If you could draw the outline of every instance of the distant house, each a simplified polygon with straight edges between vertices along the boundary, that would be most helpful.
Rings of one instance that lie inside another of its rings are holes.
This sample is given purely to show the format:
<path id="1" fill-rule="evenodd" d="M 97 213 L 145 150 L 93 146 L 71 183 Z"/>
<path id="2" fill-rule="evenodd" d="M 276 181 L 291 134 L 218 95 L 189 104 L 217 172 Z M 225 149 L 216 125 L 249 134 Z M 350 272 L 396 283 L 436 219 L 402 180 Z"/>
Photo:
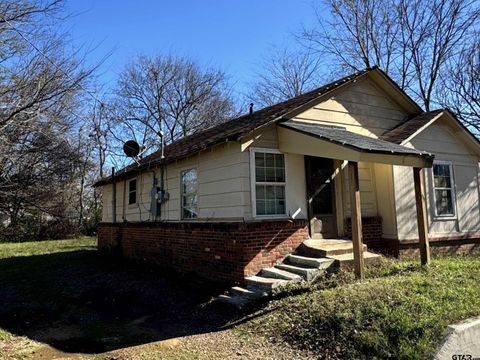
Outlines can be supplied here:
<path id="1" fill-rule="evenodd" d="M 480 247 L 479 167 L 480 143 L 447 109 L 425 112 L 380 69 L 372 68 L 351 75 L 302 95 L 240 117 L 177 141 L 166 147 L 164 160 L 157 152 L 117 172 L 116 176 L 102 179 L 95 184 L 103 192 L 103 221 L 98 231 L 99 248 L 118 247 L 125 257 L 143 259 L 185 271 L 193 271 L 212 279 L 233 282 L 282 260 L 306 239 L 347 239 L 353 235 L 356 242 L 363 241 L 371 249 L 397 255 L 418 251 L 420 239 L 422 254 L 426 255 L 429 240 L 432 251 L 459 251 Z M 352 225 L 350 203 L 355 210 Z M 355 195 L 359 185 L 360 201 Z"/>

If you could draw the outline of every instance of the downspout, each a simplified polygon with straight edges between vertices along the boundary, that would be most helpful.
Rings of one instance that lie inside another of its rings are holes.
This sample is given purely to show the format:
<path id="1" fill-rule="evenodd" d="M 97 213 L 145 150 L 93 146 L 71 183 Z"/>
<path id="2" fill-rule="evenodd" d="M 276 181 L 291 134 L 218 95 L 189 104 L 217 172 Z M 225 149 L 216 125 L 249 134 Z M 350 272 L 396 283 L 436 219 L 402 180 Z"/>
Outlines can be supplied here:
<path id="1" fill-rule="evenodd" d="M 165 144 L 163 131 L 160 131 L 159 134 L 161 138 L 161 155 L 160 176 L 160 194 L 161 198 L 160 205 L 158 208 L 158 214 L 161 221 L 162 205 L 164 204 L 165 200 L 164 176 L 165 167 L 164 160 L 165 159 L 164 152 L 164 146 Z"/>

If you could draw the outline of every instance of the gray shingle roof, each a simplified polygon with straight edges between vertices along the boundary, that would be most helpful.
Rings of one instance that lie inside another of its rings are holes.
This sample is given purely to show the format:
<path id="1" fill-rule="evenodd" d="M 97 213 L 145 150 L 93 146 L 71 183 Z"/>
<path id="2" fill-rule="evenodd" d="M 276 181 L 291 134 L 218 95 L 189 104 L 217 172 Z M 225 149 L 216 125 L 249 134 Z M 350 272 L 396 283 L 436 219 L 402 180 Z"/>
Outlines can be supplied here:
<path id="1" fill-rule="evenodd" d="M 430 122 L 434 118 L 439 114 L 446 110 L 442 109 L 439 109 L 432 111 L 423 113 L 419 115 L 407 120 L 393 129 L 389 131 L 382 135 L 382 139 L 393 143 L 400 144 L 407 139 L 417 131 Z"/>
<path id="2" fill-rule="evenodd" d="M 399 155 L 410 155 L 428 158 L 432 157 L 432 155 L 428 153 L 413 149 L 386 141 L 374 138 L 351 132 L 341 127 L 323 125 L 317 124 L 302 123 L 290 120 L 278 124 L 280 126 L 306 134 L 346 147 L 362 152 Z"/>
<path id="3" fill-rule="evenodd" d="M 250 114 L 244 115 L 226 122 L 182 138 L 166 146 L 164 152 L 165 158 L 161 160 L 161 152 L 157 151 L 139 160 L 139 164 L 132 164 L 116 172 L 116 180 L 130 177 L 144 170 L 155 166 L 161 163 L 168 164 L 192 155 L 217 144 L 227 141 L 236 141 L 256 129 L 271 122 L 277 121 L 290 112 L 300 108 L 311 101 L 334 90 L 343 85 L 353 81 L 370 71 L 379 69 L 376 67 L 357 72 L 313 90 L 280 103 L 261 109 Z M 98 180 L 93 186 L 100 186 L 108 183 L 112 181 L 111 176 Z"/>

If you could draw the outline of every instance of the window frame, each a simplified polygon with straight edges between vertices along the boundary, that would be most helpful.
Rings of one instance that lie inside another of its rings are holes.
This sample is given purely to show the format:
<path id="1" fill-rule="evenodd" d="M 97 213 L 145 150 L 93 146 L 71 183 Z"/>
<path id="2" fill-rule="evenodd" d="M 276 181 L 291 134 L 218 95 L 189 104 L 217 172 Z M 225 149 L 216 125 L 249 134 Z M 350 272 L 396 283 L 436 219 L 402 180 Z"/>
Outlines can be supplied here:
<path id="1" fill-rule="evenodd" d="M 250 177 L 251 199 L 252 217 L 255 219 L 278 219 L 289 218 L 287 186 L 287 168 L 288 170 L 287 158 L 284 153 L 277 149 L 268 148 L 250 147 Z M 284 185 L 285 203 L 285 213 L 283 214 L 257 215 L 256 200 L 256 189 L 257 181 L 256 183 L 255 162 L 255 153 L 266 153 L 279 154 L 283 155 L 284 161 L 285 177 L 284 182 L 261 182 L 257 184 L 270 185 Z"/>
<path id="2" fill-rule="evenodd" d="M 198 219 L 199 217 L 199 175 L 197 166 L 190 166 L 192 167 L 187 167 L 179 169 L 179 175 L 180 189 L 179 193 L 180 203 L 180 220 L 187 221 L 194 221 Z M 193 218 L 186 218 L 185 219 L 183 209 L 184 211 L 183 199 L 184 195 L 190 195 L 193 193 L 184 194 L 183 191 L 183 173 L 184 173 L 191 170 L 195 170 L 196 174 L 196 191 L 195 193 L 197 197 L 197 205 L 196 203 L 197 216 Z"/>
<path id="3" fill-rule="evenodd" d="M 452 161 L 438 160 L 434 160 L 431 170 L 431 187 L 433 195 L 432 197 L 433 201 L 433 210 L 434 220 L 453 220 L 457 219 L 456 196 L 456 186 L 454 173 L 454 169 Z M 438 210 L 436 204 L 436 190 L 451 190 L 452 196 L 452 204 L 453 214 L 438 214 Z M 435 187 L 435 178 L 433 165 L 448 165 L 450 173 L 450 187 Z"/>
<path id="4" fill-rule="evenodd" d="M 128 181 L 127 194 L 128 206 L 134 206 L 138 204 L 138 182 L 137 178 L 133 178 Z M 131 193 L 135 193 L 135 200 L 134 202 L 130 202 L 130 195 Z M 135 182 L 135 190 L 130 190 L 130 184 L 133 182 Z"/>

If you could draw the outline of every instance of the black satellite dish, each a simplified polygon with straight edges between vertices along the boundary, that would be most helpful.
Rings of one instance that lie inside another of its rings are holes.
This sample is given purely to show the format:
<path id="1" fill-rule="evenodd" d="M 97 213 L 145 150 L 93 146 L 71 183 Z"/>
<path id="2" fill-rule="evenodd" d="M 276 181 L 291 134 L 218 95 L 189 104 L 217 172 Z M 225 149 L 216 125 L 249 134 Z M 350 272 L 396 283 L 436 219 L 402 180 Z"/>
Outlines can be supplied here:
<path id="1" fill-rule="evenodd" d="M 125 142 L 123 146 L 123 150 L 127 157 L 136 157 L 140 152 L 140 148 L 139 144 L 135 141 L 134 140 L 130 140 L 126 142 Z"/>

